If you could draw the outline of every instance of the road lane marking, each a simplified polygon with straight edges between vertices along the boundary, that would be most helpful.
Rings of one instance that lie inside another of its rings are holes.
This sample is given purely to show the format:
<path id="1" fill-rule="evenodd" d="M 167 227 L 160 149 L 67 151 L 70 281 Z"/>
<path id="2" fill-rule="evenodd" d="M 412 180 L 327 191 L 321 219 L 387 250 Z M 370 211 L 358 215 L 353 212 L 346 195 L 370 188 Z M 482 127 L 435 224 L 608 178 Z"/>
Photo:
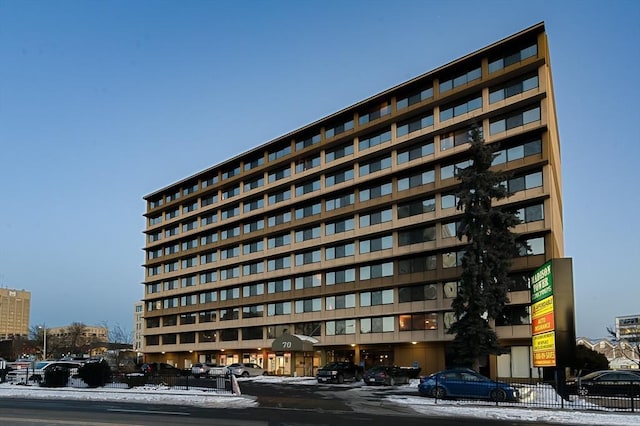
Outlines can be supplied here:
<path id="1" fill-rule="evenodd" d="M 187 412 L 164 411 L 148 410 L 123 409 L 107 409 L 107 411 L 114 412 L 132 413 L 151 414 L 163 414 L 167 415 L 186 416 L 190 416 L 191 414 Z"/>

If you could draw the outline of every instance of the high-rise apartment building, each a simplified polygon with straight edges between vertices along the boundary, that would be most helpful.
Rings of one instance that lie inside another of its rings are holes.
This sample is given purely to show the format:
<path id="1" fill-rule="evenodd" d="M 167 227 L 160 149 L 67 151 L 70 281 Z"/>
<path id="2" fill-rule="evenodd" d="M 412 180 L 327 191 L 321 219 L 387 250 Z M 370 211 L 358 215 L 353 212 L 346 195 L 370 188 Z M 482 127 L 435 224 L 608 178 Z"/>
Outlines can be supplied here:
<path id="1" fill-rule="evenodd" d="M 134 303 L 134 310 L 133 333 L 133 350 L 137 352 L 143 352 L 143 337 L 144 315 L 144 301 L 138 301 Z"/>
<path id="2" fill-rule="evenodd" d="M 29 333 L 30 305 L 31 295 L 30 291 L 0 288 L 0 340 L 11 339 L 14 337 L 21 336 L 27 338 Z"/>
<path id="3" fill-rule="evenodd" d="M 375 364 L 419 365 L 424 373 L 444 367 L 448 361 L 447 344 L 454 337 L 446 332 L 454 318 L 451 303 L 457 292 L 464 244 L 456 238 L 456 227 L 463 212 L 456 209 L 456 170 L 468 164 L 468 132 L 473 124 L 481 127 L 486 143 L 496 147 L 495 169 L 511 173 L 505 184 L 513 194 L 499 204 L 517 209 L 522 222 L 515 230 L 522 245 L 521 256 L 514 260 L 507 318 L 494 326 L 508 354 L 486 360 L 486 368 L 492 376 L 517 377 L 531 374 L 531 335 L 529 275 L 547 260 L 564 256 L 559 143 L 546 33 L 541 23 L 237 156 L 145 196 L 147 211 L 144 307 L 144 349 L 147 360 L 168 362 L 184 367 L 200 360 L 226 364 L 239 361 L 257 362 L 272 373 L 307 375 L 326 360 L 349 359 L 367 366 Z"/>

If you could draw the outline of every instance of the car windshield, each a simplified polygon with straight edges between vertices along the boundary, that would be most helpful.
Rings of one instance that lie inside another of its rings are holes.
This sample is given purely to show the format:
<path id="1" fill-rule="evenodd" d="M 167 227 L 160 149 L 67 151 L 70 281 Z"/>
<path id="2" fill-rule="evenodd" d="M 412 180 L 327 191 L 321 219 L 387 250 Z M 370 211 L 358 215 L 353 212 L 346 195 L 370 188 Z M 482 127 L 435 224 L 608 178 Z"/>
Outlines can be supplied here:
<path id="1" fill-rule="evenodd" d="M 341 366 L 341 364 L 336 362 L 333 362 L 328 364 L 323 368 L 327 369 L 336 368 L 340 368 Z"/>
<path id="2" fill-rule="evenodd" d="M 44 362 L 40 361 L 42 362 L 37 362 L 34 367 L 36 369 L 42 369 L 46 366 L 52 363 L 48 362 Z"/>
<path id="3" fill-rule="evenodd" d="M 371 368 L 367 371 L 370 373 L 377 373 L 386 371 L 386 367 L 382 366 L 376 366 Z"/>

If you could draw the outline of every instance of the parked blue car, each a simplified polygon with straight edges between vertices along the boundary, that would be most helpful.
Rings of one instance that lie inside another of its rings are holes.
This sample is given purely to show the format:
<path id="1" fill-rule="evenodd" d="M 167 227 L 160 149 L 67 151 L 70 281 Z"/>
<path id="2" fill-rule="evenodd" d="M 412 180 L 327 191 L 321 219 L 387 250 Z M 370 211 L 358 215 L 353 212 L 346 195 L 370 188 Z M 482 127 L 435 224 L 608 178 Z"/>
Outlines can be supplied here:
<path id="1" fill-rule="evenodd" d="M 421 395 L 439 398 L 454 397 L 480 399 L 487 399 L 495 401 L 517 401 L 520 396 L 518 390 L 506 383 L 494 381 L 470 369 L 456 368 L 441 371 L 421 379 L 418 389 Z"/>

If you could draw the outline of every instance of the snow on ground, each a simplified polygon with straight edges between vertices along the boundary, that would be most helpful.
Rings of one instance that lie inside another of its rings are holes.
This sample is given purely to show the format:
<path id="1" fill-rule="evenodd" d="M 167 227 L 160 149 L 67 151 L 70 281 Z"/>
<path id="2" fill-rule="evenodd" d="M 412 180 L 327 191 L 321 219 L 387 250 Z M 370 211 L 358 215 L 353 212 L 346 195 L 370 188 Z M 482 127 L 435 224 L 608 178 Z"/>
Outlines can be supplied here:
<path id="1" fill-rule="evenodd" d="M 640 423 L 640 413 L 615 413 L 603 411 L 585 411 L 584 401 L 578 405 L 565 402 L 564 409 L 557 408 L 559 402 L 546 385 L 528 386 L 521 389 L 524 403 L 512 404 L 503 403 L 498 408 L 494 403 L 442 400 L 437 401 L 432 398 L 421 397 L 416 394 L 418 381 L 413 379 L 410 384 L 395 387 L 393 393 L 383 397 L 386 401 L 402 406 L 406 406 L 408 414 L 413 410 L 425 416 L 461 416 L 500 420 L 531 421 L 564 424 L 626 426 Z M 79 387 L 49 388 L 4 383 L 0 385 L 0 398 L 28 398 L 90 400 L 101 400 L 131 402 L 147 402 L 163 404 L 176 404 L 215 408 L 250 408 L 258 405 L 254 397 L 246 395 L 233 395 L 218 393 L 206 388 L 191 388 L 187 390 L 177 390 L 162 386 L 147 386 L 128 389 L 115 385 L 103 388 L 93 389 Z M 291 377 L 261 376 L 253 378 L 237 379 L 241 390 L 243 382 L 250 381 L 310 386 L 319 384 L 313 377 Z M 368 393 L 390 388 L 368 387 L 359 382 L 354 384 L 334 385 L 349 388 L 346 392 Z M 75 386 L 81 386 L 77 383 L 71 384 Z"/>

